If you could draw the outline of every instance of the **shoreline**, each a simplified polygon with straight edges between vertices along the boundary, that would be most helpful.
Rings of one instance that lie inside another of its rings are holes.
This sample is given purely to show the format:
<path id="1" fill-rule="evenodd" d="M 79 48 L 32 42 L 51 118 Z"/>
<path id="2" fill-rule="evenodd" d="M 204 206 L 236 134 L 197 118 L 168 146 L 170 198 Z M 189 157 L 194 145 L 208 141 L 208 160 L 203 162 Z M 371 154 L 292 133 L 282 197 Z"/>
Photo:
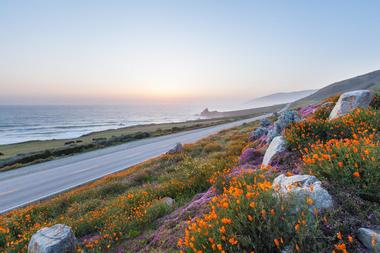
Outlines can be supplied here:
<path id="1" fill-rule="evenodd" d="M 151 124 L 143 124 L 89 133 L 77 138 L 29 141 L 19 143 L 0 145 L 0 172 L 14 169 L 29 165 L 56 159 L 90 151 L 152 137 L 162 136 L 175 133 L 218 125 L 264 114 L 277 111 L 283 107 L 283 105 L 274 105 L 276 106 L 263 107 L 250 110 L 250 114 L 225 117 L 212 118 L 206 119 L 191 120 L 183 122 Z"/>

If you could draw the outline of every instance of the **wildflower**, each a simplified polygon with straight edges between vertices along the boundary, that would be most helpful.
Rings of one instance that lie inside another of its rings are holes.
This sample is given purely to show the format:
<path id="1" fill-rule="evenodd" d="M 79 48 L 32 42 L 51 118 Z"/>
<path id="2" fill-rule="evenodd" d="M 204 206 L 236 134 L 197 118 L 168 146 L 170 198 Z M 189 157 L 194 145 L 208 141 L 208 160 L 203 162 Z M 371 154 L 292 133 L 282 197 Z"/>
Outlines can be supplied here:
<path id="1" fill-rule="evenodd" d="M 360 173 L 356 171 L 356 172 L 353 173 L 353 176 L 356 177 L 360 177 Z"/>
<path id="2" fill-rule="evenodd" d="M 338 166 L 342 168 L 343 166 L 343 162 L 339 161 L 341 162 L 338 162 Z"/>
<path id="3" fill-rule="evenodd" d="M 344 253 L 347 253 L 346 246 L 344 243 L 341 243 L 333 245 L 335 246 L 335 249 L 339 250 Z"/>
<path id="4" fill-rule="evenodd" d="M 307 196 L 306 201 L 309 206 L 313 205 L 314 202 L 312 198 L 308 197 Z"/>
<path id="5" fill-rule="evenodd" d="M 233 244 L 231 245 L 236 245 L 237 244 L 237 240 L 235 238 L 232 237 L 229 239 L 229 243 Z"/>
<path id="6" fill-rule="evenodd" d="M 222 218 L 222 223 L 225 224 L 231 224 L 232 223 L 231 219 L 227 218 Z"/>
<path id="7" fill-rule="evenodd" d="M 274 239 L 274 244 L 275 244 L 278 249 L 280 245 L 280 241 L 278 239 Z"/>
<path id="8" fill-rule="evenodd" d="M 300 229 L 300 225 L 298 222 L 295 226 L 295 229 L 298 233 Z"/>
<path id="9" fill-rule="evenodd" d="M 226 231 L 225 227 L 223 226 L 218 230 L 222 233 L 225 233 Z"/>

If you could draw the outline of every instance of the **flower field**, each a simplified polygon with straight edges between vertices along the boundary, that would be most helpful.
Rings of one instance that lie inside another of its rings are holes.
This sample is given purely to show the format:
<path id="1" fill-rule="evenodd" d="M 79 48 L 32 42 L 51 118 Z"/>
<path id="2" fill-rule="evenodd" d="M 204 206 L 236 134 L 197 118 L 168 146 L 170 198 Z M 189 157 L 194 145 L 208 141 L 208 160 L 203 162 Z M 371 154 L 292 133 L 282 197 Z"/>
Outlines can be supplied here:
<path id="1" fill-rule="evenodd" d="M 256 167 L 240 169 L 239 174 L 229 172 L 213 180 L 215 189 L 219 193 L 210 203 L 210 212 L 200 217 L 196 217 L 189 220 L 183 236 L 177 241 L 182 252 L 334 252 L 372 252 L 365 249 L 356 236 L 356 230 L 361 226 L 372 226 L 380 222 L 379 184 L 380 180 L 380 147 L 379 139 L 380 113 L 377 107 L 372 106 L 368 109 L 358 109 L 340 118 L 331 121 L 327 118 L 333 106 L 320 107 L 302 121 L 293 123 L 285 129 L 284 134 L 287 141 L 288 152 L 292 152 L 300 158 L 302 174 L 316 175 L 333 196 L 335 209 L 320 212 L 316 209 L 310 210 L 309 206 L 313 205 L 313 200 L 307 197 L 300 203 L 291 198 L 284 199 L 275 194 L 276 190 L 271 184 L 274 177 L 280 173 L 276 167 Z M 253 153 L 257 144 L 257 151 L 261 148 L 259 143 L 249 143 L 249 152 Z M 247 160 L 248 152 L 243 152 L 240 161 Z M 299 168 L 287 168 L 290 175 Z M 336 102 L 338 97 L 334 97 L 324 102 Z M 377 242 L 373 237 L 371 242 L 373 249 Z"/>
<path id="2" fill-rule="evenodd" d="M 58 223 L 64 223 L 72 228 L 76 236 L 81 242 L 78 251 L 83 250 L 87 252 L 103 252 L 107 250 L 111 250 L 122 241 L 136 237 L 151 226 L 159 218 L 171 212 L 173 210 L 160 200 L 165 197 L 170 197 L 177 201 L 174 208 L 189 201 L 195 194 L 207 190 L 210 186 L 209 178 L 216 173 L 224 171 L 237 163 L 240 152 L 245 145 L 248 134 L 257 123 L 252 123 L 239 128 L 227 130 L 191 145 L 185 145 L 183 154 L 165 155 L 129 169 L 60 195 L 52 199 L 10 212 L 0 217 L 0 252 L 26 252 L 29 239 L 40 228 Z"/>

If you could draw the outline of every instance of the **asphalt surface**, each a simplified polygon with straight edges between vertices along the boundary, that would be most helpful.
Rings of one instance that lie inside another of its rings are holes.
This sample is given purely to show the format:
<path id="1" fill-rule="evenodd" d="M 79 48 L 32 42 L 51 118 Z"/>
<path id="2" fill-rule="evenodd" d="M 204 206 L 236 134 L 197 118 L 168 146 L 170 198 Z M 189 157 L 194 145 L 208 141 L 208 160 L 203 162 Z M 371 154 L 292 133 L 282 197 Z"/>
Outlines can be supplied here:
<path id="1" fill-rule="evenodd" d="M 164 136 L 145 139 L 107 148 L 80 154 L 69 157 L 32 165 L 9 171 L 0 173 L 0 213 L 4 213 L 11 210 L 48 197 L 95 180 L 110 174 L 123 170 L 147 160 L 158 156 L 166 152 L 177 143 L 192 143 L 205 137 L 223 130 L 270 116 L 272 114 L 267 114 L 262 116 L 233 122 L 215 126 L 178 133 Z"/>

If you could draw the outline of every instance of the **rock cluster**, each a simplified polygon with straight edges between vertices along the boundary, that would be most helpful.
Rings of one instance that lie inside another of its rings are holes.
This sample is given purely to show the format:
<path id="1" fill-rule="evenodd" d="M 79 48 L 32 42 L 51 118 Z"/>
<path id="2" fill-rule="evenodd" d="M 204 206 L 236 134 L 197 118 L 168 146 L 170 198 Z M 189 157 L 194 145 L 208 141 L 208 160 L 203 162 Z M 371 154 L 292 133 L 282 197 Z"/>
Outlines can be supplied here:
<path id="1" fill-rule="evenodd" d="M 299 117 L 298 112 L 294 111 L 286 111 L 282 113 L 281 114 L 278 119 L 273 125 L 273 127 L 269 132 L 267 138 L 267 143 L 270 143 L 273 139 L 274 138 L 281 135 L 282 131 L 291 123 L 293 122 L 297 122 L 301 120 L 300 115 Z"/>
<path id="2" fill-rule="evenodd" d="M 268 129 L 265 127 L 258 127 L 252 131 L 249 136 L 249 141 L 254 141 L 267 134 L 268 133 Z"/>

